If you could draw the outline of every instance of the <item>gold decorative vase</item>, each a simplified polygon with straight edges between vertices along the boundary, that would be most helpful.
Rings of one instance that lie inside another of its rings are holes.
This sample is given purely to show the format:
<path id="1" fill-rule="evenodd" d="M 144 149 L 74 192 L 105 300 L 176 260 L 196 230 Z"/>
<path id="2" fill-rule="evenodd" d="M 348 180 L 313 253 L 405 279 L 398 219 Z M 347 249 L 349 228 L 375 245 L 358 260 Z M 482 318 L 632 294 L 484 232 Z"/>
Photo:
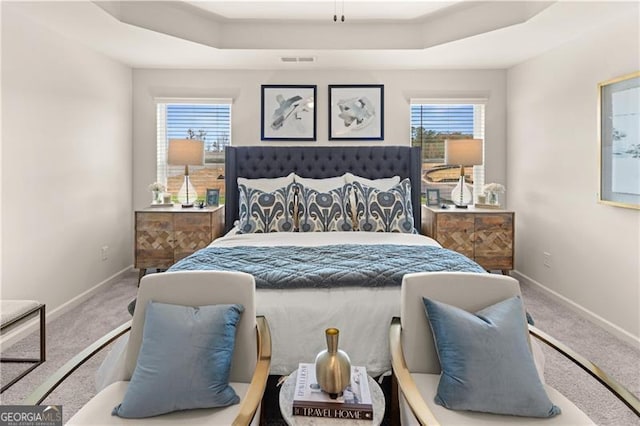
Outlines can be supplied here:
<path id="1" fill-rule="evenodd" d="M 315 361 L 316 371 L 316 378 L 321 389 L 329 394 L 332 399 L 336 399 L 350 383 L 351 363 L 347 354 L 343 351 L 338 349 L 338 344 L 339 330 L 335 328 L 328 328 L 325 332 L 327 345 L 327 349 L 320 352 L 317 356 Z"/>

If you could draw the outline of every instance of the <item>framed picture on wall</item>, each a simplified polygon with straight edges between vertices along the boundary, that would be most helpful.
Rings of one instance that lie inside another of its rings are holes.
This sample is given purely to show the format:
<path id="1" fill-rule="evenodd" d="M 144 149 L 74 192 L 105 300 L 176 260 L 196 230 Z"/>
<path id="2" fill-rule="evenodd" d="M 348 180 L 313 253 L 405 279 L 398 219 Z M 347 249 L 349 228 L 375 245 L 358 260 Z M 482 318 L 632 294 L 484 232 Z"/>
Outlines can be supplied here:
<path id="1" fill-rule="evenodd" d="M 384 85 L 377 85 L 329 85 L 329 140 L 384 140 Z"/>
<path id="2" fill-rule="evenodd" d="M 317 85 L 261 85 L 261 141 L 281 141 L 285 140 L 316 141 L 316 111 L 315 107 L 316 91 Z"/>
<path id="3" fill-rule="evenodd" d="M 598 85 L 598 108 L 599 114 L 598 129 L 600 162 L 599 167 L 600 176 L 599 201 L 606 204 L 622 207 L 640 209 L 640 72 L 637 72 L 603 82 Z"/>
<path id="4" fill-rule="evenodd" d="M 214 189 L 209 189 L 209 187 L 206 191 L 206 205 L 209 206 L 217 207 L 219 204 L 219 200 L 220 190 L 216 188 Z"/>

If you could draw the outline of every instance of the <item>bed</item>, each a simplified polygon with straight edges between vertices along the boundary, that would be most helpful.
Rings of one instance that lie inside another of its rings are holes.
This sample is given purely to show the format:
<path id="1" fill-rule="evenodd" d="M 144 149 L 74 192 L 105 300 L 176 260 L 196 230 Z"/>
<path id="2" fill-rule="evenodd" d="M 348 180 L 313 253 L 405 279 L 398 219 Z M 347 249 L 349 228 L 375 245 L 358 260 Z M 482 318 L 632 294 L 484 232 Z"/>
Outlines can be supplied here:
<path id="1" fill-rule="evenodd" d="M 299 362 L 313 362 L 316 354 L 325 347 L 324 331 L 328 326 L 340 329 L 340 347 L 347 352 L 355 365 L 364 365 L 372 375 L 377 376 L 390 370 L 390 356 L 388 346 L 388 325 L 391 318 L 399 314 L 399 290 L 403 273 L 430 270 L 482 271 L 479 266 L 465 257 L 441 248 L 437 242 L 418 233 L 313 232 L 237 233 L 240 207 L 238 179 L 278 178 L 293 173 L 304 178 L 318 179 L 331 178 L 349 172 L 368 179 L 378 179 L 396 176 L 410 181 L 413 222 L 419 229 L 420 219 L 420 179 L 421 153 L 419 148 L 395 146 L 359 147 L 230 147 L 226 153 L 226 191 L 225 209 L 227 234 L 199 253 L 172 266 L 169 270 L 212 269 L 242 270 L 256 276 L 258 313 L 267 317 L 271 327 L 273 347 L 271 374 L 288 374 L 296 369 Z M 361 266 L 363 274 L 352 280 L 349 268 L 354 264 L 371 266 L 371 270 Z M 233 262 L 244 253 L 252 252 L 244 262 Z M 354 257 L 367 257 L 355 264 Z M 340 268 L 341 259 L 347 260 Z"/>
<path id="2" fill-rule="evenodd" d="M 293 173 L 307 179 L 325 179 L 352 173 L 363 178 L 376 180 L 397 176 L 402 180 L 408 179 L 411 188 L 404 195 L 411 200 L 411 214 L 415 228 L 420 229 L 420 184 L 421 148 L 401 146 L 317 147 L 227 147 L 226 154 L 225 236 L 212 242 L 210 246 L 176 263 L 168 271 L 203 269 L 238 270 L 250 273 L 256 278 L 257 294 L 257 312 L 269 321 L 272 337 L 271 375 L 284 375 L 293 372 L 300 362 L 313 362 L 317 353 L 326 347 L 324 329 L 334 326 L 340 330 L 339 347 L 347 352 L 354 365 L 364 365 L 373 377 L 390 371 L 391 366 L 388 339 L 388 328 L 392 317 L 399 315 L 400 286 L 404 273 L 424 271 L 483 271 L 479 265 L 464 256 L 444 249 L 435 240 L 416 233 L 364 232 L 304 232 L 238 233 L 241 191 L 237 179 L 276 179 Z M 107 371 L 113 368 L 106 365 L 118 363 L 117 350 L 113 350 L 99 374 L 98 388 L 118 378 Z M 370 255 L 364 266 L 352 266 L 351 259 L 360 254 Z M 350 270 L 364 270 L 358 284 L 350 281 Z M 252 255 L 239 264 L 234 260 L 245 252 Z M 340 256 L 347 261 L 326 273 L 326 269 L 341 261 Z M 337 254 L 339 259 L 327 260 Z M 307 260 L 300 259 L 307 252 Z"/>

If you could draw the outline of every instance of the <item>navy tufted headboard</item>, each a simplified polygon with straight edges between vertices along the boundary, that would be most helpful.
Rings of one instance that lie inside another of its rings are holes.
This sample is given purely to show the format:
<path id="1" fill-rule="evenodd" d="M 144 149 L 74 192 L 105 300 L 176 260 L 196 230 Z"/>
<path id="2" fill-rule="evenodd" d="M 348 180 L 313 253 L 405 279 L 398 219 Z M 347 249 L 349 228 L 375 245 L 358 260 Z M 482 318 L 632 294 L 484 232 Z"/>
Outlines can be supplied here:
<path id="1" fill-rule="evenodd" d="M 225 232 L 229 231 L 238 218 L 239 200 L 237 177 L 251 178 L 272 178 L 286 176 L 292 172 L 307 178 L 323 178 L 339 176 L 347 172 L 371 179 L 383 178 L 398 175 L 403 179 L 410 178 L 412 185 L 412 202 L 416 229 L 420 229 L 421 209 L 420 203 L 421 189 L 421 151 L 420 147 L 396 146 L 356 146 L 278 147 L 248 146 L 246 147 L 227 147 L 225 154 L 225 181 L 226 185 L 225 206 Z"/>

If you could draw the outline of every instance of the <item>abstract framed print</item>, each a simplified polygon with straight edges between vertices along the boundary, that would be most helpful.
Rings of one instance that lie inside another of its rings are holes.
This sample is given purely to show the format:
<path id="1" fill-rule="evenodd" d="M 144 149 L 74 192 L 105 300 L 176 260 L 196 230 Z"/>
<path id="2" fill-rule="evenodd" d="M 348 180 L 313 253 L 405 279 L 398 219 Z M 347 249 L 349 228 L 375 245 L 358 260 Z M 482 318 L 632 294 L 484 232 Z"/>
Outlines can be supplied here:
<path id="1" fill-rule="evenodd" d="M 600 186 L 598 191 L 599 197 L 599 202 L 619 207 L 640 209 L 640 72 L 636 72 L 598 84 L 598 106 L 599 116 L 598 125 Z"/>
<path id="2" fill-rule="evenodd" d="M 280 141 L 285 140 L 316 141 L 316 111 L 315 107 L 316 91 L 317 85 L 261 85 L 261 141 Z"/>
<path id="3" fill-rule="evenodd" d="M 329 140 L 384 140 L 384 85 L 329 85 Z"/>

